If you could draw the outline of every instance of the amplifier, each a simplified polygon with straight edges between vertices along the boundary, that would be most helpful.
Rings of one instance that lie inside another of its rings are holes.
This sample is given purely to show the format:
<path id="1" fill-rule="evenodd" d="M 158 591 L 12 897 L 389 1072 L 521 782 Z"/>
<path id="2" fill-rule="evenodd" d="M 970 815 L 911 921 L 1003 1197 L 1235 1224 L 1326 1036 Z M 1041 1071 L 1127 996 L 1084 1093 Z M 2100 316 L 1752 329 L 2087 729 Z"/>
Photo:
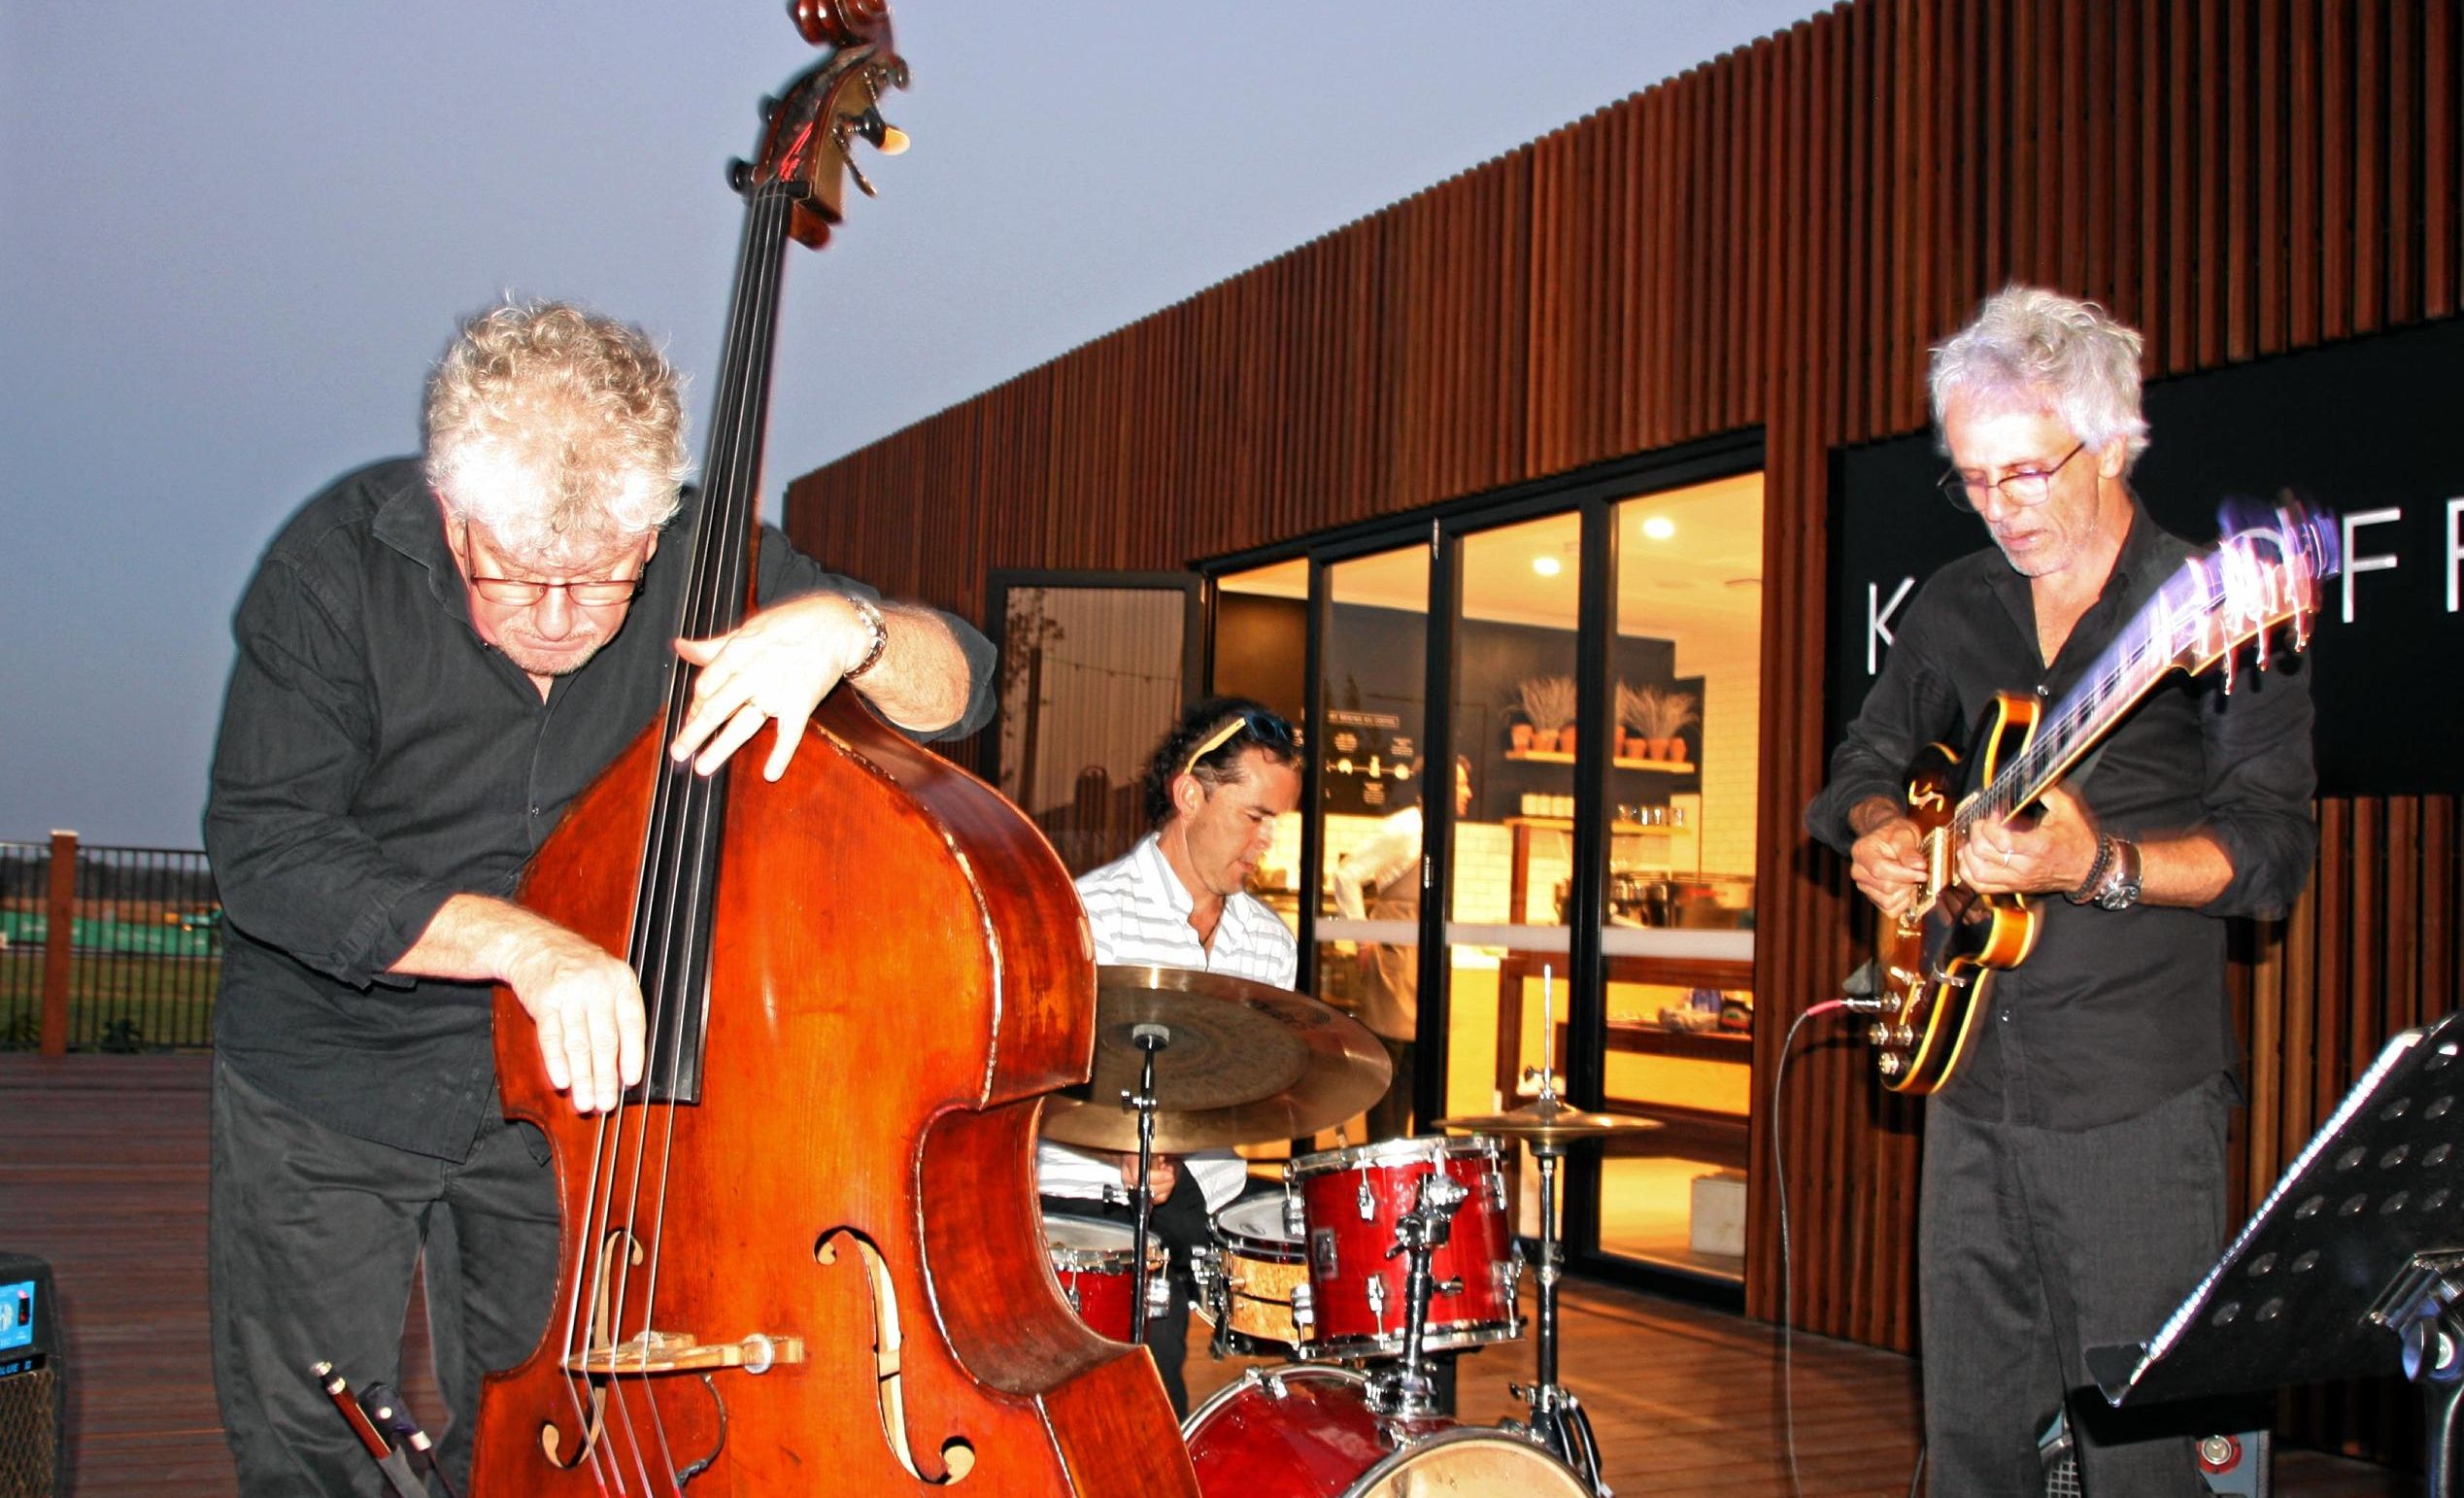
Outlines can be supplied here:
<path id="1" fill-rule="evenodd" d="M 69 1491 L 65 1438 L 65 1372 L 57 1306 L 50 1266 L 40 1258 L 0 1252 L 0 1498 L 65 1498 Z"/>

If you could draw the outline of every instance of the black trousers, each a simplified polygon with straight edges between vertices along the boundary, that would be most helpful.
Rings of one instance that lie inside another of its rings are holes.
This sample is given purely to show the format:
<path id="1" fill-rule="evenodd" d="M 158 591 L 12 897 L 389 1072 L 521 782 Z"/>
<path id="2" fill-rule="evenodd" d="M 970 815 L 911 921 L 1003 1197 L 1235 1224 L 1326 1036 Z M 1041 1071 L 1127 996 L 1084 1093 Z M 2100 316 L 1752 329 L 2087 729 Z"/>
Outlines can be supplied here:
<path id="1" fill-rule="evenodd" d="M 1367 1120 L 1367 1141 L 1374 1142 L 1409 1137 L 1412 1131 L 1412 1108 L 1417 1048 L 1415 1042 L 1378 1036 L 1379 1042 L 1392 1061 L 1393 1072 L 1389 1089 L 1369 1108 Z"/>
<path id="2" fill-rule="evenodd" d="M 1168 1249 L 1169 1304 L 1164 1313 L 1149 1316 L 1144 1343 L 1153 1357 L 1177 1417 L 1186 1417 L 1189 1406 L 1184 1368 L 1195 1283 L 1191 1270 L 1195 1250 L 1208 1243 L 1210 1225 L 1203 1193 L 1184 1171 L 1169 1198 L 1152 1209 L 1149 1231 Z M 1126 1225 L 1133 1225 L 1134 1213 L 1129 1205 L 1087 1198 L 1045 1196 L 1040 1199 L 1045 1211 L 1098 1218 Z"/>
<path id="3" fill-rule="evenodd" d="M 2116 1413 L 2095 1392 L 2083 1359 L 2087 1347 L 2147 1340 L 2212 1263 L 2224 1237 L 2226 1113 L 2233 1084 L 2220 1075 L 2137 1117 L 2093 1130 L 2065 1132 L 1983 1122 L 1936 1104 L 1927 1110 L 1921 1175 L 1918 1268 L 1930 1492 L 1968 1498 L 2042 1493 L 2038 1440 L 2067 1397 L 2084 1498 L 2143 1498 L 2206 1493 L 2191 1443 L 2166 1412 Z"/>
<path id="4" fill-rule="evenodd" d="M 414 1411 L 432 1435 L 457 1490 L 466 1482 L 481 1375 L 518 1362 L 537 1345 L 555 1292 L 558 1220 L 546 1143 L 534 1129 L 491 1119 L 463 1163 L 441 1161 L 330 1131 L 262 1092 L 218 1061 L 214 1088 L 209 1258 L 214 1374 L 226 1436 L 236 1459 L 240 1491 L 252 1498 L 279 1495 L 388 1494 L 390 1490 L 308 1370 L 327 1360 L 358 1388 L 380 1380 L 401 1387 L 401 1336 L 414 1271 L 423 1256 L 430 1332 L 446 1411 Z"/>

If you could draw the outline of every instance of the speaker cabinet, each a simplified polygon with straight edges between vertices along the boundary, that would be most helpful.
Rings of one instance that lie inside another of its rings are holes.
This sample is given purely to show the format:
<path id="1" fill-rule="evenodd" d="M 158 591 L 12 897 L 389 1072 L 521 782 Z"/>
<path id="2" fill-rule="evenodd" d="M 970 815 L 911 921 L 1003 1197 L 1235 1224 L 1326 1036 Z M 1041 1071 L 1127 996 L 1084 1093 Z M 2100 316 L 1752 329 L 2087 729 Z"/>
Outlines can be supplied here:
<path id="1" fill-rule="evenodd" d="M 65 1368 L 57 1304 L 49 1263 L 29 1256 L 0 1253 L 0 1498 L 65 1498 L 69 1491 L 65 1439 Z"/>

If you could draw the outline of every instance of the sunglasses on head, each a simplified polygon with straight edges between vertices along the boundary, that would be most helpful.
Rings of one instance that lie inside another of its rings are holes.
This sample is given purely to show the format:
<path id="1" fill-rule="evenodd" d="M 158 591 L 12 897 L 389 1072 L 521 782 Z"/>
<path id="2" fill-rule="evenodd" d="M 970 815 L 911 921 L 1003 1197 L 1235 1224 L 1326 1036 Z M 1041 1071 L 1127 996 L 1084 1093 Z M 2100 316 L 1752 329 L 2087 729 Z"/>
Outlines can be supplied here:
<path id="1" fill-rule="evenodd" d="M 1259 745 L 1288 752 L 1297 750 L 1298 744 L 1290 725 L 1277 715 L 1256 709 L 1244 709 L 1232 717 L 1200 742 L 1185 761 L 1180 773 L 1192 773 L 1200 761 L 1245 732 Z"/>

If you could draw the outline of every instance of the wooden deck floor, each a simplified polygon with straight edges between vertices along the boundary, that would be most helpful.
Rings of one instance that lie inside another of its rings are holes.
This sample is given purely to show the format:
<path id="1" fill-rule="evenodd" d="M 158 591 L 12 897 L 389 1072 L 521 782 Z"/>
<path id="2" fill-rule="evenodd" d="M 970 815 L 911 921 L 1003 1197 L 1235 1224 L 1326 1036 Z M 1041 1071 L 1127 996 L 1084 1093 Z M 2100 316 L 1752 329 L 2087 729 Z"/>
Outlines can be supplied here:
<path id="1" fill-rule="evenodd" d="M 0 1054 L 0 1248 L 41 1256 L 53 1264 L 69 1341 L 71 1457 L 77 1492 L 94 1498 L 145 1490 L 219 1496 L 236 1491 L 219 1429 L 208 1365 L 204 1254 L 208 1066 L 202 1058 L 75 1057 L 59 1061 Z M 1579 1285 L 1566 1298 L 1564 1378 L 1592 1413 L 1612 1485 L 1622 1494 L 1786 1494 L 1781 1367 L 1772 1327 L 1612 1288 Z M 1906 1357 L 1822 1339 L 1797 1337 L 1792 1366 L 1802 1493 L 1905 1494 L 1918 1445 L 1913 1365 Z M 2380 1470 L 2310 1453 L 2280 1452 L 2276 1473 L 2279 1498 L 2378 1498 L 2418 1487 Z M 1463 1363 L 1463 1417 L 1483 1424 L 1515 1412 L 1505 1382 L 1531 1376 L 1529 1342 L 1486 1350 Z M 1208 1362 L 1201 1352 L 1189 1365 L 1198 1398 L 1249 1365 Z M 416 1410 L 436 1411 L 432 1386 L 411 1378 L 404 1392 Z"/>

